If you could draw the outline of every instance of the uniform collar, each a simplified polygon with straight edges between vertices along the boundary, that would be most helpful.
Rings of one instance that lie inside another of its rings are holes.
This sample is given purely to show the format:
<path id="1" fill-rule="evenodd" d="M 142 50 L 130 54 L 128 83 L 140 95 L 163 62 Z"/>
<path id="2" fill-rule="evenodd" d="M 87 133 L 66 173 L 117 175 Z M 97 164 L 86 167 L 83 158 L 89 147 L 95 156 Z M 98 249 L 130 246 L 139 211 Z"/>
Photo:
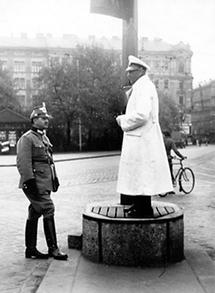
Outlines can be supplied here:
<path id="1" fill-rule="evenodd" d="M 31 129 L 35 132 L 41 135 L 41 136 L 45 134 L 45 130 L 41 130 L 37 128 L 32 126 L 32 128 Z"/>

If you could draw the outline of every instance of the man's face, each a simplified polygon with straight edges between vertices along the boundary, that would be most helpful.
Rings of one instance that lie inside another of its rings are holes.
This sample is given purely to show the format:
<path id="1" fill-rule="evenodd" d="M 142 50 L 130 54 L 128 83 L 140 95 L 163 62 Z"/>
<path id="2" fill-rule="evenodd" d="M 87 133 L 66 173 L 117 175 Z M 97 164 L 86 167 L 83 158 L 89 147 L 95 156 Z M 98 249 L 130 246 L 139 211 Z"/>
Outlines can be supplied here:
<path id="1" fill-rule="evenodd" d="M 132 84 L 136 82 L 136 80 L 144 74 L 144 71 L 140 68 L 141 69 L 136 69 L 127 71 L 127 77 L 130 83 Z"/>
<path id="2" fill-rule="evenodd" d="M 36 118 L 34 118 L 33 125 L 34 126 L 39 129 L 41 130 L 46 129 L 48 128 L 49 124 L 49 118 L 45 116 L 40 116 Z"/>

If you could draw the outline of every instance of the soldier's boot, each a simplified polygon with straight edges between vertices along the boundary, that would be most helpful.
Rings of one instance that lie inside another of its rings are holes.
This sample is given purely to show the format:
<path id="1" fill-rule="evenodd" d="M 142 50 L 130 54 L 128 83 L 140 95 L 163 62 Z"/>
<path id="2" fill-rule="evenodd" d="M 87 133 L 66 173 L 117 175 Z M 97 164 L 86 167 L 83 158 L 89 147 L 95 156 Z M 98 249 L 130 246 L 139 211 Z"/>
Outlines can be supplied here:
<path id="1" fill-rule="evenodd" d="M 28 220 L 26 221 L 25 234 L 25 246 L 26 244 L 25 256 L 26 258 L 37 259 L 48 259 L 49 255 L 48 254 L 44 254 L 37 250 L 36 246 L 37 242 L 37 235 L 38 219 L 33 219 L 35 220 Z"/>
<path id="2" fill-rule="evenodd" d="M 68 256 L 68 255 L 61 252 L 58 247 L 57 242 L 56 232 L 55 225 L 54 216 L 49 216 L 51 217 L 44 218 L 43 222 L 44 224 L 44 229 L 46 240 L 47 243 L 49 256 L 52 257 L 57 260 L 67 260 Z"/>

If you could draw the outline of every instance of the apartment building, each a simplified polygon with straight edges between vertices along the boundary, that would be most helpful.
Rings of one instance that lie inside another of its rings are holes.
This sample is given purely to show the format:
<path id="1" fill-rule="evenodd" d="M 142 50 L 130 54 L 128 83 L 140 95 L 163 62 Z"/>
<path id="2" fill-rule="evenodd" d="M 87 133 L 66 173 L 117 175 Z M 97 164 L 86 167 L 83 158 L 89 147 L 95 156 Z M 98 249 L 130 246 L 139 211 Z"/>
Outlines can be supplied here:
<path id="1" fill-rule="evenodd" d="M 215 80 L 211 80 L 210 82 L 204 84 L 200 84 L 198 87 L 193 90 L 192 99 L 192 131 L 195 137 L 204 139 L 206 136 L 211 142 L 215 142 Z"/>
<path id="2" fill-rule="evenodd" d="M 184 110 L 189 109 L 191 105 L 192 83 L 193 79 L 191 69 L 191 59 L 193 54 L 189 46 L 181 42 L 175 45 L 169 44 L 160 39 L 149 40 L 148 38 L 141 38 L 139 46 L 139 54 L 144 60 L 151 68 L 149 73 L 155 84 L 159 93 L 162 95 L 167 96 L 171 98 Z"/>
<path id="3" fill-rule="evenodd" d="M 16 91 L 19 102 L 25 108 L 31 107 L 32 102 L 37 95 L 37 90 L 35 80 L 42 67 L 47 65 L 51 59 L 56 59 L 61 60 L 71 55 L 72 50 L 78 43 L 76 36 L 66 35 L 58 39 L 57 38 L 53 39 L 51 35 L 37 35 L 37 37 L 33 39 L 28 38 L 24 33 L 22 36 L 18 38 L 0 37 L 0 63 L 3 69 L 8 70 L 14 82 L 14 87 Z"/>
<path id="4" fill-rule="evenodd" d="M 113 49 L 121 52 L 122 43 L 120 38 L 116 37 L 109 39 L 103 37 L 99 39 L 91 36 L 86 40 L 82 40 L 74 35 L 63 35 L 62 38 L 55 38 L 50 35 L 39 34 L 34 38 L 28 38 L 26 34 L 23 34 L 19 37 L 6 38 L 0 37 L 0 65 L 9 71 L 14 81 L 14 86 L 17 91 L 17 95 L 21 105 L 26 108 L 31 106 L 34 99 L 37 95 L 37 90 L 35 86 L 35 78 L 42 67 L 48 64 L 50 58 L 56 58 L 60 60 L 72 55 L 72 50 L 79 44 L 97 45 L 107 49 Z M 192 53 L 189 46 L 182 43 L 175 45 L 169 44 L 160 39 L 150 40 L 146 38 L 139 39 L 139 56 L 143 58 L 146 63 L 151 67 L 149 74 L 155 83 L 159 93 L 170 97 L 184 110 L 190 107 L 191 103 L 192 83 L 191 63 Z"/>

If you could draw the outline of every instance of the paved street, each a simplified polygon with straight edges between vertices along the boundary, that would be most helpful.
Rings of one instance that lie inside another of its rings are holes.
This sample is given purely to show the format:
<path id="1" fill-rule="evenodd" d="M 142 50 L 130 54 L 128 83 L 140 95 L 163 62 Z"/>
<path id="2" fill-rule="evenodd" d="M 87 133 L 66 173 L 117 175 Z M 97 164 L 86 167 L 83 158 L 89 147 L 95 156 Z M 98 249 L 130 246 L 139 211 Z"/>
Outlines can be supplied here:
<path id="1" fill-rule="evenodd" d="M 76 160 L 60 161 L 56 163 L 59 177 L 61 181 L 61 186 L 58 193 L 52 195 L 56 206 L 56 225 L 58 234 L 59 244 L 63 250 L 67 250 L 67 235 L 82 231 L 82 213 L 87 203 L 105 200 L 115 200 L 117 203 L 120 197 L 115 193 L 119 156 L 110 157 Z M 0 271 L 0 293 L 17 292 L 35 292 L 51 261 L 51 260 L 38 261 L 24 260 L 24 229 L 27 212 L 28 202 L 20 190 L 17 189 L 18 181 L 19 177 L 16 168 L 12 167 L 0 167 L 1 180 L 0 203 L 0 235 L 1 241 L 0 252 L 1 256 Z M 208 145 L 203 147 L 191 146 L 180 151 L 189 157 L 185 164 L 192 168 L 196 176 L 196 186 L 193 192 L 189 195 L 179 194 L 176 187 L 176 195 L 169 195 L 165 198 L 161 198 L 157 196 L 153 199 L 176 203 L 184 209 L 185 219 L 185 244 L 190 246 L 201 245 L 209 254 L 215 260 L 214 237 L 215 239 L 215 204 L 214 191 L 215 183 L 214 179 L 215 161 L 215 146 Z M 42 221 L 40 221 L 38 243 L 38 248 L 43 251 L 47 250 L 43 234 Z M 0 159 L 0 165 L 11 164 L 15 164 L 15 157 L 11 156 L 2 156 Z M 56 161 L 60 160 L 74 158 L 78 156 L 73 154 L 60 154 L 55 156 Z"/>

